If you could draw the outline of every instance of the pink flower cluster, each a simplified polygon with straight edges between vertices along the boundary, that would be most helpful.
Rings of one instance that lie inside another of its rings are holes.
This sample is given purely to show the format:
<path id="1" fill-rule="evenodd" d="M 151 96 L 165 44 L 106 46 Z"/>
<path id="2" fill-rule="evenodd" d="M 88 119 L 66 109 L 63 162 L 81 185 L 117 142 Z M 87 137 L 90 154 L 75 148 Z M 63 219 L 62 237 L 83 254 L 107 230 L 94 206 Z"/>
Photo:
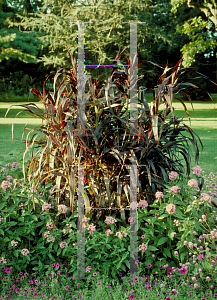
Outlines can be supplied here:
<path id="1" fill-rule="evenodd" d="M 26 256 L 29 252 L 29 250 L 27 249 L 22 249 L 21 252 L 22 255 Z"/>
<path id="2" fill-rule="evenodd" d="M 0 260 L 0 263 L 6 264 L 7 263 L 6 259 L 2 257 Z"/>
<path id="3" fill-rule="evenodd" d="M 170 189 L 170 190 L 172 193 L 173 194 L 178 193 L 178 192 L 181 188 L 178 186 L 172 186 Z"/>
<path id="4" fill-rule="evenodd" d="M 6 168 L 2 168 L 1 171 L 1 172 L 5 173 L 6 172 Z"/>
<path id="5" fill-rule="evenodd" d="M 147 207 L 148 206 L 148 202 L 145 200 L 140 200 L 139 205 L 141 207 Z"/>
<path id="6" fill-rule="evenodd" d="M 60 246 L 62 249 L 66 247 L 67 246 L 69 245 L 65 242 L 61 242 L 60 245 Z"/>
<path id="7" fill-rule="evenodd" d="M 172 171 L 173 172 L 169 173 L 169 179 L 172 181 L 176 180 L 178 174 L 176 173 L 178 172 Z"/>
<path id="8" fill-rule="evenodd" d="M 116 235 L 117 236 L 120 238 L 124 237 L 123 236 L 124 234 L 125 238 L 127 236 L 127 232 L 126 232 L 122 230 L 120 231 L 122 232 L 117 232 Z M 122 236 L 122 234 L 123 234 L 123 235 Z"/>
<path id="9" fill-rule="evenodd" d="M 15 245 L 16 246 L 18 242 L 13 240 L 12 239 L 11 244 L 13 247 Z"/>
<path id="10" fill-rule="evenodd" d="M 11 164 L 9 163 L 5 165 L 8 167 L 12 167 L 12 171 L 15 167 L 17 170 L 18 166 L 18 162 L 14 162 Z"/>
<path id="11" fill-rule="evenodd" d="M 13 184 L 8 181 L 2 181 L 0 188 L 1 187 L 4 191 L 8 190 L 6 189 L 12 185 Z"/>
<path id="12" fill-rule="evenodd" d="M 166 209 L 169 214 L 174 214 L 176 209 L 176 206 L 174 204 L 170 204 L 166 206 Z"/>
<path id="13" fill-rule="evenodd" d="M 196 180 L 194 179 L 192 179 L 188 181 L 187 185 L 193 187 L 198 187 L 198 184 Z"/>
<path id="14" fill-rule="evenodd" d="M 212 198 L 206 193 L 201 193 L 201 197 L 200 200 L 203 201 L 209 202 L 209 204 L 211 204 Z"/>
<path id="15" fill-rule="evenodd" d="M 9 163 L 5 165 L 8 167 L 12 167 L 11 171 L 12 169 L 13 171 L 15 167 L 17 170 L 18 166 L 18 162 L 14 162 L 11 164 Z M 1 171 L 2 172 L 6 172 L 6 168 L 2 168 Z M 0 166 L 2 164 L 0 161 Z"/>
<path id="16" fill-rule="evenodd" d="M 90 230 L 91 232 L 95 231 L 95 227 L 96 227 L 92 222 L 92 224 L 88 226 L 87 230 Z"/>
<path id="17" fill-rule="evenodd" d="M 10 175 L 7 175 L 7 179 L 6 181 L 2 181 L 0 188 L 1 188 L 5 191 L 8 190 L 6 189 L 12 185 L 13 184 L 9 181 L 13 179 L 14 178 Z M 17 162 L 13 162 L 12 164 L 9 163 L 5 165 L 8 167 L 10 167 L 11 166 L 13 171 L 14 167 L 17 169 L 18 164 Z M 18 180 L 16 179 L 14 179 L 13 182 L 16 186 L 16 183 L 18 187 L 21 186 L 18 182 Z M 6 168 L 2 168 L 0 171 L 3 173 L 7 172 L 6 171 Z M 0 164 L 2 164 L 1 162 Z M 5 175 L 4 173 L 3 175 Z"/>
<path id="18" fill-rule="evenodd" d="M 51 231 L 48 231 L 44 233 L 44 237 L 47 238 L 49 236 L 50 232 Z"/>
<path id="19" fill-rule="evenodd" d="M 138 202 L 134 202 L 136 201 L 132 202 L 130 205 L 130 207 L 133 211 L 134 209 L 135 211 L 138 206 Z"/>
<path id="20" fill-rule="evenodd" d="M 84 224 L 83 223 L 82 228 L 86 228 L 87 227 L 87 223 L 89 219 L 90 221 L 90 218 L 84 217 L 82 220 L 82 221 Z"/>
<path id="21" fill-rule="evenodd" d="M 106 217 L 105 223 L 108 224 L 113 224 L 114 222 L 118 222 L 112 217 Z"/>
<path id="22" fill-rule="evenodd" d="M 129 217 L 128 220 L 129 223 L 132 224 L 134 223 L 135 219 L 134 217 Z"/>
<path id="23" fill-rule="evenodd" d="M 51 229 L 55 227 L 54 226 L 52 222 L 47 222 L 46 225 L 47 229 Z"/>
<path id="24" fill-rule="evenodd" d="M 174 224 L 175 223 L 177 227 L 178 225 L 179 227 L 180 223 L 178 220 L 174 220 Z"/>
<path id="25" fill-rule="evenodd" d="M 108 228 L 105 232 L 107 236 L 111 235 L 113 232 L 109 229 Z"/>
<path id="26" fill-rule="evenodd" d="M 90 272 L 91 270 L 91 266 L 89 266 L 86 268 L 86 272 Z"/>
<path id="27" fill-rule="evenodd" d="M 132 208 L 132 210 L 136 210 L 136 208 L 141 207 L 147 207 L 148 205 L 147 201 L 145 200 L 140 200 L 140 202 L 139 203 L 135 201 L 130 204 L 130 208 Z"/>
<path id="28" fill-rule="evenodd" d="M 42 210 L 45 211 L 49 211 L 50 207 L 51 209 L 51 204 L 45 203 L 42 205 Z"/>
<path id="29" fill-rule="evenodd" d="M 23 208 L 23 204 L 22 202 L 19 206 L 22 210 Z"/>
<path id="30" fill-rule="evenodd" d="M 62 213 L 66 213 L 68 208 L 66 207 L 68 206 L 62 205 L 58 205 L 58 211 Z"/>
<path id="31" fill-rule="evenodd" d="M 145 252 L 147 250 L 147 246 L 143 243 L 139 246 L 139 251 Z"/>
<path id="32" fill-rule="evenodd" d="M 201 166 L 200 168 L 197 164 L 197 166 L 193 167 L 193 174 L 198 175 L 196 176 L 200 175 L 201 171 L 202 172 Z"/>
<path id="33" fill-rule="evenodd" d="M 163 192 L 157 191 L 155 194 L 156 199 L 164 198 L 162 197 L 164 196 Z"/>

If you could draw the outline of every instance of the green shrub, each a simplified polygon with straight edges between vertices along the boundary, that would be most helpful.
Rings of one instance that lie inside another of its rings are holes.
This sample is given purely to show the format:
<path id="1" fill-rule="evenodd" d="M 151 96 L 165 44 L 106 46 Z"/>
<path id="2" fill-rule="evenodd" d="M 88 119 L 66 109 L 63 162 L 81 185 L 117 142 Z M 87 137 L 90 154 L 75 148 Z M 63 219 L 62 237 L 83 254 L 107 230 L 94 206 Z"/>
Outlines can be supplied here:
<path id="1" fill-rule="evenodd" d="M 216 257 L 215 252 L 217 231 L 216 226 L 215 213 L 212 209 L 212 196 L 202 192 L 204 180 L 196 175 L 197 180 L 178 180 L 177 172 L 170 172 L 169 177 L 170 181 L 163 192 L 157 191 L 154 203 L 150 206 L 145 199 L 131 204 L 132 209 L 138 208 L 138 227 L 137 232 L 139 251 L 139 272 L 142 276 L 153 273 L 161 275 L 174 271 L 180 262 L 186 266 L 191 259 L 191 252 L 195 261 L 188 270 L 188 276 L 196 274 L 198 268 L 203 267 L 204 273 L 200 280 L 209 275 L 209 271 L 215 263 Z M 1 245 L 0 256 L 0 264 L 3 260 L 13 269 L 13 273 L 24 269 L 28 272 L 39 270 L 47 275 L 53 272 L 53 263 L 57 263 L 59 259 L 66 261 L 70 259 L 70 268 L 67 273 L 77 277 L 77 228 L 78 214 L 75 213 L 69 217 L 64 217 L 66 206 L 50 206 L 42 194 L 41 188 L 36 191 L 34 202 L 32 202 L 33 187 L 28 187 L 15 182 L 13 177 L 2 171 L 1 179 L 0 202 L 0 241 Z M 109 276 L 115 278 L 119 272 L 126 275 L 129 259 L 130 227 L 129 223 L 136 220 L 129 219 L 126 228 L 117 226 L 119 218 L 111 218 L 105 222 L 98 221 L 98 229 L 92 222 L 92 215 L 89 220 L 84 218 L 85 230 L 85 263 L 86 273 L 89 265 L 91 272 L 102 275 L 108 272 Z M 199 238 L 202 250 L 198 245 L 194 245 L 194 238 Z M 197 175 L 198 166 L 193 168 L 193 173 Z M 217 278 L 212 277 L 213 285 Z"/>

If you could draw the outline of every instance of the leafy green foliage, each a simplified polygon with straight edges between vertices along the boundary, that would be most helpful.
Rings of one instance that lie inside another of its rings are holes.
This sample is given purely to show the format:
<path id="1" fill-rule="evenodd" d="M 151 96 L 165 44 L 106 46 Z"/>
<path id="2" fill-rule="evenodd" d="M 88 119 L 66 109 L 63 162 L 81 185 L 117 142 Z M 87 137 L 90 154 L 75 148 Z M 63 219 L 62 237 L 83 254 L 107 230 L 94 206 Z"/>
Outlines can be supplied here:
<path id="1" fill-rule="evenodd" d="M 195 62 L 196 58 L 196 54 L 206 52 L 204 51 L 210 49 L 212 50 L 216 48 L 216 31 L 217 25 L 216 4 L 216 0 L 191 1 L 193 0 L 171 0 L 172 7 L 171 12 L 175 14 L 180 12 L 179 11 L 182 7 L 186 6 L 197 13 L 197 15 L 188 19 L 181 25 L 177 24 L 177 31 L 181 34 L 186 34 L 189 38 L 190 41 L 183 46 L 181 50 L 183 57 L 183 66 L 187 67 L 191 66 Z"/>
<path id="2" fill-rule="evenodd" d="M 209 257 L 203 258 L 198 265 L 189 264 L 188 275 L 197 273 L 198 266 L 203 268 L 204 276 L 208 275 L 211 263 L 216 257 L 215 253 L 216 243 L 212 236 L 217 236 L 216 229 L 211 230 L 216 224 L 215 215 L 212 211 L 212 207 L 207 198 L 202 199 L 201 188 L 197 192 L 197 186 L 192 187 L 192 182 L 186 180 L 185 175 L 183 180 L 174 180 L 167 185 L 163 192 L 162 200 L 155 199 L 152 205 L 138 208 L 138 221 L 141 226 L 137 233 L 139 246 L 145 244 L 148 248 L 143 252 L 139 247 L 139 272 L 143 276 L 157 271 L 159 276 L 168 275 L 169 268 L 177 267 L 179 262 L 186 263 L 190 260 L 189 253 L 200 255 L 208 253 Z M 13 183 L 6 190 L 0 189 L 1 200 L 0 205 L 1 212 L 0 227 L 0 240 L 2 247 L 1 255 L 12 268 L 11 275 L 23 269 L 27 272 L 39 270 L 43 273 L 47 268 L 46 275 L 53 273 L 53 264 L 59 258 L 65 260 L 71 258 L 69 275 L 77 276 L 77 231 L 63 226 L 73 227 L 78 216 L 76 213 L 62 221 L 56 213 L 56 206 L 51 207 L 48 211 L 42 211 L 42 206 L 47 199 L 42 194 L 43 189 L 39 188 L 35 196 L 35 208 L 32 202 L 32 194 L 29 186 Z M 120 229 L 127 234 L 119 238 L 116 233 L 117 224 L 111 224 L 99 223 L 103 232 L 96 230 L 92 232 L 86 226 L 85 235 L 85 266 L 91 266 L 91 271 L 98 274 L 108 272 L 108 276 L 115 278 L 120 270 L 127 274 L 130 234 L 130 226 Z M 190 246 L 192 240 L 197 237 L 203 239 L 203 234 L 207 235 L 206 239 L 210 239 L 208 247 L 204 242 L 204 249 L 194 248 Z M 48 221 L 55 225 L 49 230 L 51 236 L 56 238 L 54 242 L 48 241 L 44 235 L 48 228 Z M 168 213 L 167 206 L 172 203 L 176 208 L 173 214 Z M 174 185 L 179 186 L 180 190 L 175 195 L 171 192 Z M 203 187 L 204 179 L 196 175 L 197 181 Z M 107 236 L 105 231 L 106 227 L 112 229 L 112 233 Z M 22 248 L 30 251 L 26 256 L 22 254 Z M 64 241 L 68 245 L 62 249 L 59 244 Z M 6 174 L 1 173 L 1 180 L 6 178 Z M 11 240 L 19 243 L 12 246 Z M 60 264 L 60 268 L 64 270 L 64 265 Z M 202 282 L 203 278 L 197 280 Z M 164 214 L 167 217 L 161 218 Z M 90 218 L 92 223 L 92 215 Z"/>

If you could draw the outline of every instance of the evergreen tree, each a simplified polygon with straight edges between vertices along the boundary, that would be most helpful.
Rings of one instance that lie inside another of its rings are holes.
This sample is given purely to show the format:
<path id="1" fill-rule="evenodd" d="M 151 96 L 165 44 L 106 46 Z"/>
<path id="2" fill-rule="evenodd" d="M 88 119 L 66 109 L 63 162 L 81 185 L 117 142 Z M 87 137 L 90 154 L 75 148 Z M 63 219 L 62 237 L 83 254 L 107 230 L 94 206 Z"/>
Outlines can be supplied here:
<path id="1" fill-rule="evenodd" d="M 74 57 L 77 56 L 77 34 L 78 28 L 76 21 L 91 22 L 93 23 L 85 23 L 85 64 L 112 64 L 115 56 L 120 48 L 124 48 L 130 45 L 130 25 L 121 22 L 138 21 L 146 22 L 137 26 L 137 40 L 139 61 L 150 60 L 165 66 L 169 53 L 171 58 L 169 62 L 172 65 L 177 62 L 181 55 L 179 49 L 184 44 L 179 40 L 180 34 L 176 33 L 172 18 L 171 9 L 171 4 L 169 0 L 160 1 L 146 0 L 135 1 L 127 0 L 106 1 L 102 0 L 82 1 L 78 2 L 69 0 L 50 0 L 36 13 L 29 13 L 28 16 L 20 16 L 20 22 L 10 22 L 11 25 L 23 28 L 32 32 L 36 30 L 47 33 L 39 38 L 42 42 L 49 41 L 48 52 L 36 60 L 42 62 L 46 65 L 52 65 L 56 68 L 68 66 L 68 57 L 65 49 L 62 45 L 66 45 Z M 91 74 L 94 78 L 105 72 L 107 77 L 110 73 L 110 68 L 86 68 L 86 73 Z M 145 70 L 142 66 L 139 72 Z M 127 60 L 120 61 L 126 64 Z M 148 76 L 147 80 L 153 80 Z"/>

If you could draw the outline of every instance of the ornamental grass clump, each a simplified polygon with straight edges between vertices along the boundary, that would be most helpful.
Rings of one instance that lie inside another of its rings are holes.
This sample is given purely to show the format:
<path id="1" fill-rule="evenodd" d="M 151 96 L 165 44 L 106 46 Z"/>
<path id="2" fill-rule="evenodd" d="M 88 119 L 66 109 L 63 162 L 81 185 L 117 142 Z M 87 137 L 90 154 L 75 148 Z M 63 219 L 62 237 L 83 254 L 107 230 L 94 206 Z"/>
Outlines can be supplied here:
<path id="1" fill-rule="evenodd" d="M 32 92 L 44 103 L 45 110 L 41 110 L 33 103 L 18 105 L 27 109 L 34 116 L 38 116 L 47 123 L 35 128 L 27 135 L 26 148 L 23 158 L 30 147 L 30 145 L 39 149 L 27 166 L 27 177 L 23 165 L 24 185 L 28 177 L 29 185 L 34 185 L 34 192 L 41 186 L 47 190 L 47 202 L 55 200 L 56 205 L 65 204 L 69 209 L 66 215 L 69 217 L 76 210 L 78 197 L 77 193 L 78 165 L 88 165 L 84 170 L 85 180 L 85 216 L 90 217 L 90 208 L 97 207 L 127 207 L 130 203 L 129 195 L 130 187 L 130 170 L 125 165 L 137 164 L 138 174 L 138 197 L 139 201 L 146 199 L 149 205 L 153 203 L 157 189 L 162 191 L 168 181 L 168 173 L 173 170 L 181 177 L 185 170 L 176 154 L 181 154 L 184 158 L 187 166 L 186 173 L 190 174 L 190 149 L 183 144 L 190 142 L 194 145 L 196 162 L 200 156 L 195 136 L 201 141 L 195 132 L 185 124 L 181 124 L 182 120 L 174 117 L 172 103 L 175 94 L 189 86 L 197 87 L 191 83 L 177 82 L 185 71 L 181 66 L 181 59 L 173 69 L 166 67 L 153 90 L 153 100 L 149 106 L 144 96 L 145 88 L 140 92 L 138 103 L 140 104 L 138 120 L 139 127 L 137 132 L 134 136 L 130 136 L 128 110 L 130 102 L 129 97 L 129 75 L 118 66 L 112 69 L 112 73 L 106 84 L 100 89 L 96 79 L 92 82 L 91 76 L 85 76 L 85 85 L 88 79 L 89 89 L 84 96 L 84 109 L 81 115 L 81 121 L 85 128 L 85 135 L 81 136 L 78 131 L 77 124 L 78 109 L 77 96 L 77 79 L 75 61 L 67 49 L 73 68 L 73 72 L 68 68 L 61 68 L 55 75 L 52 89 L 46 93 L 44 82 L 43 93 L 33 88 Z M 93 212 L 92 223 L 98 227 L 98 221 L 104 222 L 107 215 L 118 219 L 119 226 L 126 226 L 129 213 L 124 210 L 100 210 Z M 28 141 L 29 134 L 36 131 L 40 132 Z M 38 141 L 34 141 L 41 132 L 45 136 Z M 190 119 L 189 114 L 183 101 L 178 99 L 182 104 Z M 34 198 L 36 193 L 33 192 L 32 202 L 35 210 Z M 183 136 L 183 132 L 190 133 L 191 137 Z M 47 183 L 51 184 L 50 189 L 46 189 Z M 122 53 L 116 56 L 116 63 Z M 165 108 L 158 110 L 163 103 Z M 173 118 L 168 114 L 173 113 Z M 63 79 L 59 80 L 62 75 Z"/>

